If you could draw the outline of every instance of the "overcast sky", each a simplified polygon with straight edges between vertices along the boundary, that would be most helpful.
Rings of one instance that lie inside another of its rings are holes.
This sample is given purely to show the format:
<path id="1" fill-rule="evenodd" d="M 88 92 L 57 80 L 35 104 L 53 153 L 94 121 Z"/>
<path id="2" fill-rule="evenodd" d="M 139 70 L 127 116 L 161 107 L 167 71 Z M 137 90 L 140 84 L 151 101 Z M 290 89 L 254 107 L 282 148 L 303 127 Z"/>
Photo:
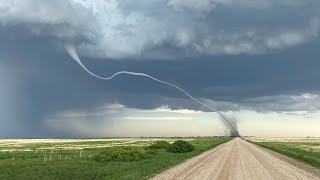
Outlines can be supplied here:
<path id="1" fill-rule="evenodd" d="M 316 0 L 150 0 L 54 0 L 0 0 L 0 137 L 100 137 L 123 136 L 174 136 L 227 135 L 228 131 L 216 112 L 211 112 L 172 87 L 163 85 L 146 78 L 121 75 L 109 81 L 96 79 L 83 70 L 68 54 L 64 48 L 65 43 L 74 45 L 84 64 L 92 71 L 102 76 L 109 76 L 113 73 L 123 70 L 146 73 L 163 80 L 179 86 L 201 101 L 210 105 L 236 121 L 241 135 L 265 136 L 320 136 L 320 1 Z"/>

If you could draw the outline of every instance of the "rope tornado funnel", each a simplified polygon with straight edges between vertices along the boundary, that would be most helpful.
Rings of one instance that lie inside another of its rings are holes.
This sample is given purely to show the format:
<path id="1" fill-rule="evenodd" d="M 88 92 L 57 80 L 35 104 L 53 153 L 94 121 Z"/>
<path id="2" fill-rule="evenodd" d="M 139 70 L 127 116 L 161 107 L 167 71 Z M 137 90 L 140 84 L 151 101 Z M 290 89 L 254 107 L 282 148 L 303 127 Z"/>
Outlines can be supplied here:
<path id="1" fill-rule="evenodd" d="M 218 113 L 220 117 L 224 122 L 227 126 L 230 131 L 230 135 L 235 137 L 239 136 L 238 130 L 237 129 L 233 124 L 227 117 L 217 110 L 209 105 L 202 102 L 197 99 L 181 88 L 175 85 L 165 81 L 156 78 L 144 73 L 133 72 L 127 71 L 120 71 L 115 73 L 108 77 L 103 77 L 96 74 L 90 71 L 82 62 L 78 55 L 74 46 L 70 44 L 65 44 L 65 48 L 70 56 L 88 73 L 93 76 L 99 79 L 106 80 L 110 80 L 119 75 L 123 74 L 135 76 L 141 76 L 146 77 L 157 82 L 173 87 L 183 93 L 191 99 L 199 104 L 204 106 L 210 110 Z"/>

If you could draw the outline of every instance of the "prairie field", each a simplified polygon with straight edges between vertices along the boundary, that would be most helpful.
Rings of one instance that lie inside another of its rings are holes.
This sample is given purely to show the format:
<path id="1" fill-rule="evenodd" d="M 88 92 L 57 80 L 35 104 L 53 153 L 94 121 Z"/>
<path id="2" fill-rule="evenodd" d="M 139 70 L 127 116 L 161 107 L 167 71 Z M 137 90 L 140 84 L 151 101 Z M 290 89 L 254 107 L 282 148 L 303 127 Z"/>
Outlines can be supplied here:
<path id="1" fill-rule="evenodd" d="M 170 143 L 178 139 L 170 138 L 121 138 L 117 139 L 0 139 L 0 152 L 19 152 L 23 151 L 42 152 L 53 152 L 59 150 L 76 150 L 80 151 L 84 149 L 93 149 L 110 147 L 121 146 L 145 146 L 149 145 L 154 142 L 160 140 L 164 140 Z M 187 141 L 192 141 L 192 138 L 188 138 Z"/>
<path id="2" fill-rule="evenodd" d="M 199 154 L 231 139 L 223 137 L 211 138 L 129 138 L 107 139 L 0 139 L 0 179 L 140 179 L 152 177 L 155 174 L 160 172 L 189 158 Z M 151 150 L 147 148 L 152 144 L 161 140 L 171 144 L 177 140 L 184 140 L 190 143 L 194 146 L 194 151 L 183 153 L 171 153 L 164 149 Z M 137 160 L 135 159 L 128 161 L 118 161 L 98 162 L 95 159 L 99 153 L 108 151 L 121 152 L 128 149 L 133 153 L 139 153 L 143 155 L 143 158 Z"/>
<path id="3" fill-rule="evenodd" d="M 320 168 L 320 138 L 312 137 L 303 137 L 281 138 L 271 138 L 255 137 L 245 138 L 249 141 L 261 146 L 277 152 L 281 154 L 285 155 L 289 157 L 308 164 L 315 167 Z"/>

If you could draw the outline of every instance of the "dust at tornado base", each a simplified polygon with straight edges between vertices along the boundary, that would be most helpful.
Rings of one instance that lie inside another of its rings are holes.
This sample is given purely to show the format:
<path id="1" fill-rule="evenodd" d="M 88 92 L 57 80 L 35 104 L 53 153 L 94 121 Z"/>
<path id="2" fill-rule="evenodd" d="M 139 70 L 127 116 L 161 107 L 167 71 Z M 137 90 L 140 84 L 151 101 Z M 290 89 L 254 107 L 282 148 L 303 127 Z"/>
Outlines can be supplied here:
<path id="1" fill-rule="evenodd" d="M 157 175 L 152 179 L 157 180 L 182 179 L 202 180 L 211 179 L 222 180 L 220 179 L 241 180 L 255 179 L 264 180 L 274 179 L 281 180 L 292 180 L 297 179 L 320 180 L 320 170 L 312 167 L 306 168 L 302 168 L 286 161 L 278 157 L 268 150 L 257 146 L 239 138 L 236 138 L 232 140 L 187 161 L 163 172 Z M 300 162 L 294 162 L 298 164 Z"/>

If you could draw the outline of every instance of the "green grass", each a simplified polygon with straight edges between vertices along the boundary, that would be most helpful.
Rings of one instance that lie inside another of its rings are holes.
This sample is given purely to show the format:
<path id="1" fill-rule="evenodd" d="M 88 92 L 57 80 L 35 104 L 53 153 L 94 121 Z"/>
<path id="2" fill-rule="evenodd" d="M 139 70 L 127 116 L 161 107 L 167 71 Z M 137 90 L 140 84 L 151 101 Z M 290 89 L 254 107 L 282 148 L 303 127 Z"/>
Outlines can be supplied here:
<path id="1" fill-rule="evenodd" d="M 261 146 L 279 153 L 289 157 L 308 164 L 315 167 L 320 168 L 320 151 L 316 150 L 313 150 L 312 147 L 317 146 L 319 147 L 320 145 L 319 143 L 311 143 L 291 142 L 252 142 L 254 143 Z"/>
<path id="2" fill-rule="evenodd" d="M 183 153 L 190 152 L 194 150 L 194 146 L 191 143 L 184 140 L 178 140 L 168 146 L 167 150 L 168 152 L 177 153 Z"/>
<path id="3" fill-rule="evenodd" d="M 93 156 L 113 147 L 95 148 L 89 148 L 81 150 L 81 158 L 80 155 L 80 150 L 49 150 L 41 151 L 19 152 L 0 152 L 0 179 L 121 179 L 146 179 L 170 167 L 180 163 L 191 157 L 199 154 L 214 147 L 231 139 L 232 138 L 196 138 L 190 142 L 195 148 L 195 150 L 187 153 L 170 153 L 163 149 L 159 149 L 157 153 L 148 155 L 147 158 L 138 161 L 122 162 L 113 161 L 101 163 L 94 160 Z M 145 146 L 135 146 L 136 149 L 145 150 Z M 41 144 L 42 147 L 48 146 L 52 146 L 52 144 Z M 40 145 L 33 145 L 39 147 Z M 45 157 L 46 159 L 44 164 Z"/>
<path id="4" fill-rule="evenodd" d="M 157 141 L 153 143 L 149 146 L 147 147 L 150 149 L 167 149 L 170 145 L 171 144 L 167 141 L 163 140 L 159 141 Z"/>

